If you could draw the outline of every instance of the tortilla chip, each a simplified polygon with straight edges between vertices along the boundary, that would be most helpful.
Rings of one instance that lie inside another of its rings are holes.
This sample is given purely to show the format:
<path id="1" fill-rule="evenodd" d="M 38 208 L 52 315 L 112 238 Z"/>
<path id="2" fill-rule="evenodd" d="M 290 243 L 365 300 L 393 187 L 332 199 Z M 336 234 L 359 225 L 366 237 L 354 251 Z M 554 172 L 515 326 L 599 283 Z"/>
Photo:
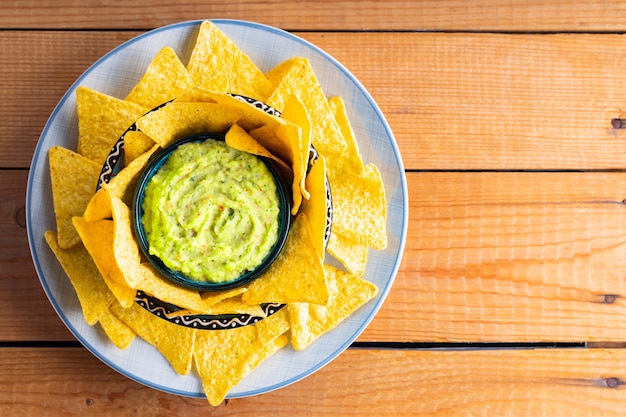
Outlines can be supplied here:
<path id="1" fill-rule="evenodd" d="M 288 338 L 282 334 L 271 337 L 264 335 L 262 340 L 258 339 L 256 326 L 246 326 L 233 329 L 214 331 L 198 331 L 196 335 L 196 341 L 193 354 L 195 366 L 202 381 L 203 388 L 210 404 L 216 406 L 222 402 L 230 390 L 263 361 L 288 343 Z"/>
<path id="2" fill-rule="evenodd" d="M 57 242 L 57 234 L 51 231 L 47 231 L 44 236 L 46 241 L 59 261 L 75 290 L 78 297 L 85 320 L 89 325 L 93 325 L 98 322 L 107 311 L 109 306 L 115 298 L 109 289 L 88 252 L 82 244 L 76 245 L 69 249 L 64 249 L 59 246 Z"/>
<path id="3" fill-rule="evenodd" d="M 165 278 L 149 263 L 140 263 L 133 268 L 132 273 L 137 281 L 137 287 L 146 293 L 164 302 L 172 304 L 196 314 L 202 313 L 207 314 L 210 308 L 203 302 L 198 291 L 185 288 L 177 285 Z"/>
<path id="4" fill-rule="evenodd" d="M 149 65 L 146 71 L 140 81 L 135 86 L 124 100 L 135 103 L 151 109 L 175 98 L 193 86 L 192 78 L 172 48 L 168 47 L 164 47 L 157 54 Z"/>
<path id="5" fill-rule="evenodd" d="M 91 198 L 82 216 L 84 220 L 89 222 L 97 220 L 110 219 L 112 215 L 110 199 L 109 194 L 104 187 L 101 187 Z"/>
<path id="6" fill-rule="evenodd" d="M 139 279 L 134 273 L 141 260 L 138 244 L 134 235 L 132 223 L 131 212 L 128 206 L 122 202 L 119 198 L 111 196 L 112 215 L 114 226 L 113 249 L 114 259 L 119 268 L 114 271 L 120 271 L 123 281 L 117 278 L 118 282 L 123 282 L 130 287 L 135 289 L 139 289 Z"/>
<path id="7" fill-rule="evenodd" d="M 136 122 L 138 129 L 148 135 L 159 145 L 164 148 L 176 141 L 192 135 L 206 132 L 219 133 L 224 132 L 241 117 L 241 112 L 234 108 L 220 105 L 215 103 L 199 102 L 190 103 L 184 102 L 174 102 L 159 109 L 147 114 Z"/>
<path id="8" fill-rule="evenodd" d="M 148 136 L 142 132 L 136 131 L 127 131 L 124 137 L 124 148 L 125 162 L 126 167 L 136 159 L 150 150 L 156 143 Z"/>
<path id="9" fill-rule="evenodd" d="M 328 216 L 326 204 L 327 188 L 325 159 L 321 155 L 314 164 L 306 178 L 306 184 L 307 188 L 310 192 L 310 199 L 302 201 L 301 213 L 305 213 L 310 220 L 311 228 L 311 236 L 312 242 L 320 258 L 323 259 L 325 252 L 325 235 Z"/>
<path id="10" fill-rule="evenodd" d="M 204 102 L 215 103 L 214 96 L 216 94 L 224 95 L 228 92 L 229 80 L 225 74 L 220 73 L 202 84 L 191 88 L 180 95 L 174 100 L 177 102 Z"/>
<path id="11" fill-rule="evenodd" d="M 76 91 L 79 136 L 78 143 L 78 153 L 96 162 L 101 167 L 113 146 L 125 131 L 140 117 L 149 110 L 148 108 L 101 93 L 84 86 L 79 86 Z"/>
<path id="12" fill-rule="evenodd" d="M 137 334 L 124 322 L 115 315 L 107 308 L 106 312 L 101 316 L 99 321 L 106 335 L 117 348 L 124 350 L 131 344 Z"/>
<path id="13" fill-rule="evenodd" d="M 335 231 L 333 231 L 330 236 L 327 248 L 327 251 L 335 258 L 352 274 L 358 276 L 362 276 L 365 272 L 368 255 L 368 246 L 358 243 L 351 239 L 346 237 Z"/>
<path id="14" fill-rule="evenodd" d="M 101 274 L 105 282 L 122 306 L 127 307 L 134 303 L 136 291 L 128 286 L 123 280 L 123 276 L 115 260 L 113 252 L 114 225 L 112 220 L 97 220 L 90 223 L 81 217 L 74 217 L 73 222 L 86 248 Z"/>
<path id="15" fill-rule="evenodd" d="M 151 149 L 141 155 L 125 166 L 118 174 L 111 178 L 108 184 L 103 184 L 102 187 L 106 189 L 111 198 L 116 198 L 121 200 L 126 206 L 132 206 L 136 186 L 141 175 L 141 174 L 149 162 L 151 156 L 160 148 L 155 144 Z"/>
<path id="16" fill-rule="evenodd" d="M 302 157 L 302 141 L 301 130 L 297 125 L 284 121 L 281 123 L 269 124 L 250 131 L 249 134 L 265 148 L 291 166 L 293 175 L 292 190 L 292 214 L 295 215 L 298 211 L 302 201 L 303 195 L 306 191 L 303 186 L 303 180 L 306 174 L 307 165 Z"/>
<path id="17" fill-rule="evenodd" d="M 212 305 L 207 313 L 213 315 L 236 314 L 248 314 L 253 316 L 264 317 L 266 312 L 258 305 L 248 305 L 243 303 L 240 294 L 239 296 L 227 298 Z"/>
<path id="18" fill-rule="evenodd" d="M 58 243 L 60 247 L 66 249 L 81 242 L 79 236 L 72 224 L 72 217 L 82 215 L 95 191 L 102 166 L 70 150 L 60 147 L 52 147 L 49 152 L 50 171 L 54 209 L 57 225 Z"/>
<path id="19" fill-rule="evenodd" d="M 277 335 L 281 335 L 287 332 L 290 328 L 290 324 L 288 310 L 285 306 L 279 311 L 268 317 L 255 323 L 254 325 L 257 329 L 257 338 L 262 343 L 270 343 Z"/>
<path id="20" fill-rule="evenodd" d="M 329 265 L 324 265 L 330 290 L 330 299 L 328 304 L 324 306 L 307 303 L 293 303 L 287 305 L 291 326 L 291 342 L 295 350 L 303 350 L 323 334 L 334 328 L 347 317 L 375 296 L 379 290 L 375 285 L 363 279 L 340 270 Z"/>
<path id="21" fill-rule="evenodd" d="M 221 73 L 227 74 L 230 80 L 231 92 L 262 100 L 268 97 L 271 90 L 271 84 L 261 71 L 247 55 L 230 39 L 210 21 L 204 21 L 201 25 L 187 68 L 195 84 L 199 85 Z"/>
<path id="22" fill-rule="evenodd" d="M 330 108 L 326 97 L 308 60 L 302 57 L 295 57 L 284 62 L 266 74 L 271 83 L 276 86 L 266 103 L 282 112 L 294 91 L 298 92 L 310 118 L 311 124 L 311 140 L 314 147 L 322 154 L 341 154 L 347 147 L 333 113 Z"/>
<path id="23" fill-rule="evenodd" d="M 294 149 L 294 152 L 300 151 L 299 159 L 303 162 L 303 170 L 306 172 L 308 165 L 311 143 L 311 122 L 306 108 L 298 96 L 292 94 L 287 101 L 282 113 L 282 118 L 295 124 L 300 128 L 301 135 L 297 145 L 299 145 L 298 149 Z M 300 187 L 303 198 L 308 199 L 310 198 L 310 194 L 307 190 L 304 175 L 301 180 Z"/>
<path id="24" fill-rule="evenodd" d="M 282 174 L 287 175 L 291 178 L 293 174 L 289 166 L 279 158 L 275 156 L 268 150 L 260 144 L 242 128 L 237 124 L 233 124 L 226 134 L 225 139 L 226 144 L 233 148 L 256 155 L 271 159 L 278 164 Z"/>
<path id="25" fill-rule="evenodd" d="M 188 374 L 191 369 L 192 355 L 195 340 L 196 330 L 168 322 L 149 312 L 135 303 L 127 309 L 115 304 L 111 306 L 111 311 L 143 339 L 150 344 L 156 347 L 170 363 L 175 371 L 179 374 L 184 375 Z"/>
<path id="26" fill-rule="evenodd" d="M 362 172 L 358 174 L 347 174 L 330 182 L 333 198 L 333 230 L 354 241 L 379 250 L 385 249 L 387 245 L 386 220 L 386 202 L 385 193 L 381 177 L 377 167 L 371 163 L 364 167 Z"/>
<path id="27" fill-rule="evenodd" d="M 247 288 L 243 287 L 237 287 L 232 289 L 219 291 L 208 291 L 200 294 L 203 301 L 208 307 L 228 298 L 235 297 L 240 295 L 247 291 Z"/>
<path id="28" fill-rule="evenodd" d="M 282 251 L 276 260 L 265 273 L 248 285 L 248 291 L 243 294 L 242 298 L 244 303 L 248 304 L 275 303 L 289 303 L 298 301 L 325 304 L 328 300 L 328 290 L 325 279 L 322 260 L 317 253 L 311 240 L 311 229 L 310 222 L 306 214 L 299 214 L 294 221 L 284 247 Z"/>
<path id="29" fill-rule="evenodd" d="M 348 172 L 356 173 L 361 171 L 364 165 L 360 153 L 357 141 L 345 108 L 345 104 L 342 98 L 338 96 L 333 96 L 328 101 L 329 106 L 338 125 L 346 144 L 346 148 L 344 152 L 338 154 L 328 155 L 329 161 L 329 166 L 332 167 L 329 174 L 331 176 L 338 176 Z"/>

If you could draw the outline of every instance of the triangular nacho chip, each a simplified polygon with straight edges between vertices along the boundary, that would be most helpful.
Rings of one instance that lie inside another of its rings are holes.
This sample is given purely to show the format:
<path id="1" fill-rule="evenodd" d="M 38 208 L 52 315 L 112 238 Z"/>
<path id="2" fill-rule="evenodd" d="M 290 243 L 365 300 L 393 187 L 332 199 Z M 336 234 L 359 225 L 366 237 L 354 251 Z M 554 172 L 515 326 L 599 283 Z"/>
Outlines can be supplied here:
<path id="1" fill-rule="evenodd" d="M 111 306 L 111 311 L 125 323 L 143 339 L 150 344 L 156 347 L 170 363 L 175 371 L 179 374 L 184 375 L 188 374 L 191 369 L 192 359 L 192 355 L 195 339 L 196 330 L 195 329 L 171 323 L 149 312 L 135 303 L 129 308 L 124 308 L 115 304 Z"/>
<path id="2" fill-rule="evenodd" d="M 327 101 L 342 134 L 346 145 L 345 151 L 337 154 L 328 155 L 329 162 L 329 166 L 332 167 L 329 174 L 331 176 L 337 176 L 347 172 L 360 172 L 363 168 L 363 163 L 356 138 L 346 111 L 345 104 L 342 98 L 338 96 L 334 96 Z"/>
<path id="3" fill-rule="evenodd" d="M 193 356 L 196 369 L 201 378 L 204 391 L 210 404 L 216 406 L 222 402 L 230 390 L 240 382 L 247 375 L 262 362 L 288 343 L 288 338 L 283 335 L 264 336 L 259 339 L 256 327 L 251 325 L 233 329 L 214 331 L 197 331 Z"/>
<path id="4" fill-rule="evenodd" d="M 353 240 L 342 235 L 336 231 L 332 231 L 327 247 L 327 251 L 335 258 L 351 273 L 357 276 L 361 276 L 364 274 L 367 262 L 368 254 L 369 249 L 367 245 L 361 244 Z"/>
<path id="5" fill-rule="evenodd" d="M 150 109 L 148 108 L 101 93 L 84 86 L 79 86 L 76 91 L 79 134 L 78 145 L 78 153 L 98 163 L 101 167 L 113 146 L 124 132 L 140 117 Z"/>
<path id="6" fill-rule="evenodd" d="M 149 136 L 142 132 L 136 131 L 128 131 L 124 136 L 124 146 L 125 164 L 127 166 L 135 160 L 150 150 L 155 144 L 155 143 Z"/>
<path id="7" fill-rule="evenodd" d="M 314 164 L 306 177 L 306 186 L 310 193 L 310 198 L 302 201 L 301 213 L 305 213 L 310 220 L 311 228 L 311 236 L 312 242 L 320 258 L 323 259 L 325 251 L 325 233 L 328 220 L 327 197 L 326 165 L 324 157 L 320 156 Z"/>
<path id="8" fill-rule="evenodd" d="M 91 256 L 107 285 L 120 303 L 125 307 L 131 306 L 134 302 L 136 291 L 127 285 L 123 280 L 122 272 L 120 271 L 113 254 L 114 225 L 112 220 L 97 220 L 90 223 L 81 217 L 73 217 L 73 223 L 77 230 L 85 247 Z"/>
<path id="9" fill-rule="evenodd" d="M 381 176 L 376 165 L 368 164 L 360 174 L 347 174 L 335 179 L 331 179 L 331 189 L 333 197 L 333 230 L 354 241 L 379 250 L 385 249 L 387 245 L 386 218 L 387 218 L 385 193 Z"/>
<path id="10" fill-rule="evenodd" d="M 176 141 L 195 134 L 210 132 L 215 133 L 223 133 L 241 118 L 241 112 L 234 108 L 206 102 L 172 102 L 172 103 L 147 114 L 138 120 L 136 124 L 139 130 L 151 137 L 157 144 L 164 148 Z"/>
<path id="11" fill-rule="evenodd" d="M 76 245 L 69 249 L 62 249 L 57 242 L 57 235 L 51 231 L 45 232 L 45 239 L 62 266 L 74 288 L 79 300 L 85 320 L 90 325 L 96 324 L 108 310 L 109 305 L 113 302 L 115 298 L 106 284 L 88 252 L 82 244 Z"/>
<path id="12" fill-rule="evenodd" d="M 266 74 L 275 87 L 267 102 L 271 106 L 282 112 L 294 91 L 299 92 L 300 98 L 304 104 L 311 121 L 311 142 L 321 154 L 337 154 L 343 152 L 347 147 L 325 95 L 313 70 L 308 59 L 301 57 L 295 57 L 284 62 Z"/>
<path id="13" fill-rule="evenodd" d="M 194 85 L 191 77 L 173 49 L 169 47 L 164 47 L 157 54 L 149 65 L 141 80 L 135 86 L 124 100 L 135 103 L 151 109 L 157 106 L 175 98 Z"/>
<path id="14" fill-rule="evenodd" d="M 106 312 L 100 318 L 99 322 L 107 336 L 116 347 L 123 350 L 127 348 L 133 341 L 136 335 L 135 331 L 130 328 L 127 324 L 120 319 L 107 308 Z M 117 301 L 115 301 L 116 305 Z"/>
<path id="15" fill-rule="evenodd" d="M 53 202 L 57 226 L 58 241 L 60 248 L 68 248 L 79 243 L 80 239 L 72 223 L 72 217 L 82 215 L 95 191 L 98 179 L 102 166 L 70 150 L 60 147 L 52 147 L 49 152 L 50 171 L 51 179 Z"/>
<path id="16" fill-rule="evenodd" d="M 290 233 L 283 249 L 277 259 L 264 274 L 249 284 L 248 289 L 242 296 L 244 302 L 248 304 L 258 304 L 270 302 L 275 303 L 287 303 L 301 301 L 324 304 L 328 301 L 328 290 L 325 279 L 322 261 L 313 246 L 311 239 L 311 227 L 308 217 L 304 214 L 299 214 L 292 224 Z"/>
<path id="17" fill-rule="evenodd" d="M 292 303 L 287 305 L 291 326 L 291 343 L 296 350 L 303 350 L 321 335 L 336 327 L 343 320 L 376 295 L 378 291 L 375 285 L 358 277 L 340 270 L 329 265 L 325 265 L 328 283 L 330 290 L 330 299 L 328 304 L 324 306 L 307 303 Z"/>
<path id="18" fill-rule="evenodd" d="M 199 292 L 179 286 L 165 278 L 149 263 L 139 263 L 133 270 L 133 274 L 138 283 L 138 288 L 150 295 L 164 302 L 169 303 L 188 310 L 194 314 L 202 313 L 206 314 L 211 309 L 207 305 L 201 298 Z"/>
<path id="19" fill-rule="evenodd" d="M 192 77 L 195 84 L 199 85 L 221 73 L 229 75 L 231 92 L 263 100 L 268 96 L 271 90 L 271 84 L 260 70 L 254 63 L 238 46 L 210 21 L 204 21 L 201 25 L 187 68 Z"/>

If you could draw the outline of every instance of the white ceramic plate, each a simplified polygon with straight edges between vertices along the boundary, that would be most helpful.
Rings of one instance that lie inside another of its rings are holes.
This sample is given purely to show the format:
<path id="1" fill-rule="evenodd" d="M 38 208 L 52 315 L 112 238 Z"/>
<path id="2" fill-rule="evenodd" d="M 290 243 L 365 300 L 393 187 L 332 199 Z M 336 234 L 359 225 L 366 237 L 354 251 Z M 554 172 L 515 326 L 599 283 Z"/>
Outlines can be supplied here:
<path id="1" fill-rule="evenodd" d="M 343 96 L 365 163 L 374 162 L 379 168 L 384 182 L 388 205 L 388 248 L 383 251 L 371 250 L 365 277 L 380 288 L 379 295 L 304 351 L 297 352 L 288 346 L 264 362 L 231 391 L 227 398 L 244 397 L 268 392 L 288 385 L 314 373 L 339 355 L 359 336 L 376 314 L 390 290 L 400 264 L 406 237 L 408 218 L 408 198 L 405 174 L 400 154 L 389 125 L 373 99 L 357 79 L 335 59 L 309 42 L 282 30 L 254 23 L 229 20 L 214 20 L 215 24 L 239 46 L 265 72 L 292 56 L 303 56 L 308 58 L 327 96 L 338 95 Z M 44 290 L 59 316 L 76 338 L 99 359 L 127 377 L 153 388 L 184 396 L 204 397 L 200 379 L 192 372 L 186 376 L 179 376 L 156 349 L 138 338 L 125 350 L 119 350 L 109 341 L 99 326 L 90 326 L 85 323 L 76 295 L 66 275 L 45 242 L 44 231 L 56 229 L 49 176 L 48 149 L 57 145 L 76 150 L 78 136 L 75 91 L 80 84 L 119 98 L 124 98 L 140 78 L 156 53 L 164 46 L 172 47 L 184 63 L 188 60 L 201 21 L 190 21 L 164 27 L 143 34 L 119 46 L 92 65 L 67 91 L 51 115 L 42 133 L 33 157 L 28 182 L 26 202 L 28 237 L 34 264 Z"/>

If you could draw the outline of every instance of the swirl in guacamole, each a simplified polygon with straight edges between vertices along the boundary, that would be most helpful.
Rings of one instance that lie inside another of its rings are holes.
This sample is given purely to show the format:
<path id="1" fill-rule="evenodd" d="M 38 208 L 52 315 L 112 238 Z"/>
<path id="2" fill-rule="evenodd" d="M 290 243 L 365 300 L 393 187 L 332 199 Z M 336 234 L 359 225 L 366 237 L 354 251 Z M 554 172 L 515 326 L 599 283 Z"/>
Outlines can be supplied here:
<path id="1" fill-rule="evenodd" d="M 270 252 L 278 237 L 280 203 L 274 177 L 264 162 L 254 155 L 234 149 L 221 141 L 206 140 L 185 143 L 177 147 L 148 182 L 144 194 L 142 222 L 145 230 L 150 253 L 158 257 L 170 269 L 181 272 L 194 281 L 220 283 L 235 280 L 242 274 L 257 267 Z"/>

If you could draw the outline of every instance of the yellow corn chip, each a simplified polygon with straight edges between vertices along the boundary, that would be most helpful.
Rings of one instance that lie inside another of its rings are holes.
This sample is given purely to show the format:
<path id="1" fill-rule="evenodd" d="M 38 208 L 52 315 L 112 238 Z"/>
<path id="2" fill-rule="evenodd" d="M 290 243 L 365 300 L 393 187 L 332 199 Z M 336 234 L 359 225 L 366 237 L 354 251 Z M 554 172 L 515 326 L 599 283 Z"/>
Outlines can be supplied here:
<path id="1" fill-rule="evenodd" d="M 108 184 L 103 184 L 102 188 L 105 188 L 112 198 L 119 198 L 126 206 L 131 206 L 134 198 L 135 189 L 141 174 L 147 165 L 151 157 L 159 148 L 156 144 L 152 148 L 135 159 L 124 167 L 118 174 L 111 178 Z"/>
<path id="2" fill-rule="evenodd" d="M 303 350 L 321 335 L 336 327 L 343 320 L 376 295 L 378 290 L 375 285 L 356 276 L 344 272 L 329 265 L 324 265 L 330 290 L 330 299 L 328 304 L 324 306 L 307 303 L 293 303 L 287 305 L 291 326 L 291 343 L 296 350 Z"/>
<path id="3" fill-rule="evenodd" d="M 229 78 L 224 74 L 220 73 L 202 84 L 191 88 L 180 95 L 174 100 L 177 102 L 204 102 L 215 103 L 214 96 L 216 94 L 222 95 L 228 93 Z"/>
<path id="4" fill-rule="evenodd" d="M 248 290 L 244 287 L 237 287 L 232 289 L 219 291 L 212 291 L 201 293 L 201 298 L 208 308 L 209 307 L 219 302 L 229 298 L 238 296 L 242 294 Z"/>
<path id="5" fill-rule="evenodd" d="M 179 374 L 184 375 L 188 374 L 191 368 L 192 359 L 196 330 L 168 322 L 149 312 L 137 304 L 135 302 L 130 308 L 124 308 L 119 305 L 115 304 L 111 306 L 111 311 L 147 342 L 156 347 L 170 363 L 175 371 Z"/>
<path id="6" fill-rule="evenodd" d="M 306 178 L 306 184 L 307 188 L 310 192 L 310 199 L 302 201 L 301 213 L 305 213 L 310 220 L 311 228 L 311 235 L 312 243 L 317 252 L 320 259 L 324 259 L 325 247 L 325 234 L 327 222 L 327 215 L 326 198 L 327 190 L 325 158 L 320 156 L 311 169 Z"/>
<path id="7" fill-rule="evenodd" d="M 61 147 L 52 147 L 49 152 L 50 171 L 52 188 L 53 202 L 57 226 L 58 243 L 61 248 L 68 248 L 79 243 L 80 239 L 72 223 L 72 217 L 82 215 L 89 201 L 94 194 L 98 179 L 102 166 L 76 153 Z"/>
<path id="8" fill-rule="evenodd" d="M 361 276 L 364 274 L 367 262 L 368 252 L 368 246 L 359 243 L 342 235 L 336 231 L 332 231 L 327 247 L 327 251 L 334 257 L 351 273 L 357 276 Z"/>
<path id="9" fill-rule="evenodd" d="M 208 314 L 214 315 L 233 314 L 249 314 L 255 316 L 264 317 L 265 315 L 264 310 L 258 305 L 247 305 L 243 303 L 240 296 L 236 296 L 219 301 L 210 307 Z"/>
<path id="10" fill-rule="evenodd" d="M 271 85 L 269 81 L 249 57 L 230 39 L 210 21 L 205 21 L 201 25 L 187 68 L 192 77 L 195 84 L 199 85 L 221 73 L 229 75 L 231 92 L 263 100 L 268 96 L 271 90 Z"/>
<path id="11" fill-rule="evenodd" d="M 127 165 L 131 163 L 136 159 L 150 150 L 156 143 L 148 136 L 142 132 L 136 131 L 127 131 L 124 137 L 124 144 L 125 164 Z"/>
<path id="12" fill-rule="evenodd" d="M 169 303 L 188 310 L 194 314 L 207 314 L 210 308 L 203 302 L 198 291 L 184 288 L 173 283 L 165 278 L 149 263 L 140 263 L 133 268 L 132 273 L 137 281 L 137 286 L 146 293 L 164 302 Z"/>
<path id="13" fill-rule="evenodd" d="M 307 165 L 302 157 L 302 143 L 301 130 L 297 125 L 284 121 L 278 123 L 270 124 L 261 127 L 250 131 L 249 134 L 265 148 L 292 167 L 293 176 L 292 191 L 292 215 L 297 213 L 302 201 L 303 195 L 306 191 L 303 188 L 303 180 L 306 174 L 306 169 Z"/>
<path id="14" fill-rule="evenodd" d="M 233 124 L 225 136 L 225 141 L 230 147 L 256 155 L 271 159 L 277 163 L 281 170 L 281 173 L 291 178 L 293 174 L 289 166 L 279 158 L 275 156 L 255 139 L 251 136 L 242 128 L 237 124 Z"/>
<path id="15" fill-rule="evenodd" d="M 110 195 L 104 186 L 96 192 L 90 200 L 82 216 L 84 220 L 89 222 L 97 220 L 110 219 L 112 215 L 110 199 Z"/>
<path id="16" fill-rule="evenodd" d="M 132 90 L 124 100 L 138 104 L 150 109 L 175 98 L 194 85 L 191 77 L 173 49 L 169 47 L 164 47 L 156 55 L 139 82 Z"/>
<path id="17" fill-rule="evenodd" d="M 295 92 L 299 92 L 300 98 L 307 110 L 311 124 L 311 141 L 320 154 L 341 154 L 347 147 L 335 118 L 317 78 L 308 60 L 302 57 L 295 57 L 284 62 L 266 74 L 268 78 L 275 88 L 267 102 L 271 106 L 282 112 L 290 98 Z"/>
<path id="18" fill-rule="evenodd" d="M 263 361 L 288 343 L 288 338 L 282 334 L 271 337 L 265 335 L 261 341 L 257 336 L 257 330 L 255 326 L 245 326 L 240 328 L 215 331 L 198 331 L 196 335 L 196 341 L 193 354 L 195 366 L 202 381 L 203 388 L 210 404 L 216 406 L 222 402 L 230 390 Z"/>
<path id="19" fill-rule="evenodd" d="M 81 244 L 76 245 L 69 249 L 62 249 L 57 242 L 57 235 L 51 231 L 47 231 L 44 236 L 46 241 L 59 261 L 71 282 L 75 290 L 79 300 L 85 320 L 89 325 L 93 325 L 98 322 L 107 311 L 109 306 L 115 298 L 104 281 L 93 260 L 83 245 Z"/>
<path id="20" fill-rule="evenodd" d="M 294 150 L 294 152 L 300 152 L 298 158 L 302 161 L 304 173 L 307 170 L 311 144 L 311 123 L 306 108 L 298 96 L 292 94 L 288 99 L 283 110 L 281 117 L 286 120 L 291 122 L 300 127 L 301 136 L 298 142 L 299 148 Z M 300 188 L 303 198 L 308 199 L 310 198 L 310 194 L 307 189 L 305 179 L 303 174 L 300 184 Z"/>
<path id="21" fill-rule="evenodd" d="M 122 349 L 126 349 L 131 344 L 137 334 L 125 323 L 115 315 L 107 308 L 106 312 L 100 318 L 99 322 L 108 337 L 117 348 Z"/>
<path id="22" fill-rule="evenodd" d="M 311 241 L 311 228 L 309 220 L 306 214 L 299 214 L 293 222 L 289 236 L 282 251 L 276 260 L 264 274 L 249 284 L 248 289 L 242 296 L 243 302 L 247 304 L 258 304 L 270 302 L 275 303 L 287 303 L 299 301 L 325 304 L 328 300 L 328 290 L 325 279 L 322 260 L 317 253 Z"/>
<path id="23" fill-rule="evenodd" d="M 333 230 L 354 241 L 380 250 L 384 249 L 387 244 L 386 221 L 386 199 L 381 177 L 376 165 L 368 164 L 360 174 L 347 174 L 330 182 L 333 199 Z"/>
<path id="24" fill-rule="evenodd" d="M 241 116 L 241 112 L 234 108 L 220 105 L 215 103 L 199 102 L 190 103 L 184 102 L 173 102 L 160 109 L 147 114 L 137 121 L 137 128 L 149 136 L 159 145 L 164 148 L 176 141 L 195 134 L 208 132 L 217 133 L 225 132 L 230 126 L 238 121 Z"/>
<path id="25" fill-rule="evenodd" d="M 73 217 L 73 223 L 81 238 L 85 247 L 90 254 L 105 282 L 122 306 L 127 307 L 134 303 L 136 291 L 122 281 L 122 274 L 115 260 L 113 252 L 113 246 L 114 226 L 112 220 L 97 220 L 90 223 L 81 217 Z"/>
<path id="26" fill-rule="evenodd" d="M 346 144 L 346 148 L 344 152 L 337 154 L 328 155 L 329 165 L 330 169 L 329 176 L 338 176 L 345 172 L 350 172 L 355 173 L 360 172 L 363 168 L 363 163 L 356 138 L 346 112 L 345 104 L 342 98 L 338 96 L 334 96 L 328 100 L 329 106 L 338 125 Z"/>
<path id="27" fill-rule="evenodd" d="M 257 322 L 253 325 L 257 328 L 257 338 L 262 343 L 270 343 L 277 335 L 281 335 L 287 332 L 290 328 L 290 324 L 288 310 L 285 306 L 281 310 L 266 318 Z"/>
<path id="28" fill-rule="evenodd" d="M 101 167 L 113 146 L 124 132 L 140 117 L 149 110 L 148 108 L 101 93 L 84 86 L 79 86 L 76 91 L 79 134 L 78 145 L 78 153 L 98 163 Z"/>
<path id="29" fill-rule="evenodd" d="M 141 260 L 138 243 L 135 238 L 132 225 L 131 210 L 119 198 L 111 196 L 111 200 L 112 216 L 114 224 L 113 253 L 115 261 L 118 266 L 114 273 L 121 272 L 121 278 L 115 279 L 119 282 L 122 282 L 134 289 L 140 289 L 139 284 L 139 279 L 134 273 Z"/>
<path id="30" fill-rule="evenodd" d="M 128 206 L 132 205 L 135 188 L 137 184 L 139 176 L 149 161 L 149 159 L 158 148 L 155 144 L 149 151 L 136 158 L 116 175 L 110 179 L 109 183 L 103 183 L 98 191 L 93 196 L 90 200 L 83 214 L 84 220 L 91 221 L 111 218 L 113 214 L 111 198 L 115 197 L 122 200 Z"/>

